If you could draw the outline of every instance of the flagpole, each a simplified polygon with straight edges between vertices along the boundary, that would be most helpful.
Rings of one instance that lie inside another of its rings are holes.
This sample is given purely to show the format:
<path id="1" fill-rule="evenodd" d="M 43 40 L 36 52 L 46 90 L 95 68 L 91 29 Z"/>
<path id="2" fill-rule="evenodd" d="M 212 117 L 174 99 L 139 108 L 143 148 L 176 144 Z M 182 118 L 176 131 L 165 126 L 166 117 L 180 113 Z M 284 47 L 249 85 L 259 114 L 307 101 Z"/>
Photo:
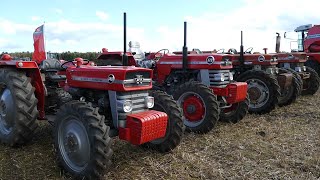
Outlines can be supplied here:
<path id="1" fill-rule="evenodd" d="M 45 58 L 46 60 L 47 58 L 46 45 L 45 30 L 44 32 L 45 25 L 44 27 L 45 23 L 45 20 L 43 23 L 43 32 L 44 44 Z"/>

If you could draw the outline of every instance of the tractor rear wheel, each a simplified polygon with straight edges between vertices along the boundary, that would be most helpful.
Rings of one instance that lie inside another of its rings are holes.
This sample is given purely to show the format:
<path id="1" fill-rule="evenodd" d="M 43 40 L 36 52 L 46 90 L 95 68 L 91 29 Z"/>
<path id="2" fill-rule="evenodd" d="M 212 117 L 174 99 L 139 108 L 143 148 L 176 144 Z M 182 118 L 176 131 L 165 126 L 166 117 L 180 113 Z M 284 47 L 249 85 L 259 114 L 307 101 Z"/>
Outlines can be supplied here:
<path id="1" fill-rule="evenodd" d="M 86 178 L 91 179 L 97 179 L 102 178 L 106 170 L 111 164 L 111 157 L 113 153 L 111 147 L 112 141 L 109 135 L 110 128 L 104 124 L 104 117 L 98 113 L 98 108 L 93 108 L 91 104 L 89 103 L 77 101 L 70 101 L 62 106 L 58 111 L 56 117 L 53 129 L 54 143 L 58 159 L 59 166 L 68 172 L 76 179 L 82 179 Z"/>
<path id="2" fill-rule="evenodd" d="M 298 72 L 297 72 L 293 69 L 289 68 L 285 69 L 292 73 L 297 80 L 297 81 L 299 85 L 299 95 L 300 95 L 303 89 L 303 81 L 301 77 Z"/>
<path id="3" fill-rule="evenodd" d="M 320 73 L 320 65 L 318 61 L 313 59 L 311 59 L 309 58 L 306 62 L 305 64 L 306 66 L 311 68 L 315 70 L 319 75 Z"/>
<path id="4" fill-rule="evenodd" d="M 15 146 L 20 145 L 25 143 L 31 139 L 37 126 L 36 120 L 38 115 L 37 104 L 38 100 L 36 98 L 34 93 L 35 89 L 30 82 L 30 78 L 27 77 L 24 72 L 17 71 L 12 69 L 8 69 L 2 68 L 0 71 L 0 141 L 11 146 Z"/>
<path id="5" fill-rule="evenodd" d="M 237 103 L 231 104 L 233 105 L 229 108 L 221 110 L 220 115 L 220 120 L 223 121 L 227 122 L 236 123 L 243 119 L 246 115 L 248 111 L 249 105 L 249 96 L 247 95 L 246 99 L 243 101 Z"/>
<path id="6" fill-rule="evenodd" d="M 247 82 L 248 84 L 248 92 L 250 100 L 249 108 L 249 112 L 252 113 L 262 114 L 271 112 L 276 106 L 279 100 L 280 95 L 281 95 L 280 91 L 280 87 L 277 80 L 275 76 L 264 71 L 258 70 L 250 70 L 243 73 L 238 76 L 237 81 L 242 82 Z"/>
<path id="7" fill-rule="evenodd" d="M 186 130 L 189 131 L 199 133 L 207 133 L 213 129 L 219 119 L 219 104 L 216 95 L 214 95 L 212 90 L 203 84 L 199 82 L 195 81 L 189 81 L 180 85 L 175 91 L 173 96 L 177 101 L 181 108 L 182 107 L 185 119 L 184 120 L 184 125 L 186 126 Z"/>
<path id="8" fill-rule="evenodd" d="M 288 105 L 294 102 L 296 102 L 295 101 L 299 95 L 300 91 L 300 86 L 298 80 L 294 74 L 292 73 L 292 82 L 290 86 L 284 89 L 281 88 L 281 93 L 278 104 L 280 107 Z M 279 68 L 279 73 L 291 73 L 289 70 L 283 68 Z"/>
<path id="9" fill-rule="evenodd" d="M 150 96 L 154 97 L 154 107 L 151 109 L 164 112 L 168 115 L 168 121 L 166 133 L 165 137 L 151 141 L 143 145 L 149 148 L 157 150 L 161 152 L 168 152 L 172 150 L 180 144 L 182 137 L 184 129 L 185 129 L 183 123 L 183 116 L 181 108 L 177 105 L 176 101 L 171 96 L 166 93 L 162 91 L 156 90 L 152 90 L 154 91 L 150 91 Z"/>
<path id="10" fill-rule="evenodd" d="M 311 95 L 315 94 L 318 90 L 319 89 L 320 79 L 318 73 L 313 69 L 309 67 L 306 67 L 306 71 L 310 73 L 310 78 L 304 81 L 306 82 L 304 83 L 303 88 L 302 95 Z"/>

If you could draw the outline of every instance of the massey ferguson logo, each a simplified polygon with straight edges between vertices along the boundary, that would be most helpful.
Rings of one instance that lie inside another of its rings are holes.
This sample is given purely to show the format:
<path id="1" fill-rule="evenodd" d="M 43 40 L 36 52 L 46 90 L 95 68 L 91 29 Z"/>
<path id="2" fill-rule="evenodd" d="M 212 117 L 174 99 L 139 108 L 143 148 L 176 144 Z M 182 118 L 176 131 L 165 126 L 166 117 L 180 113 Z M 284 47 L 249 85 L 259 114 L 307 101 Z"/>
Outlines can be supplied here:
<path id="1" fill-rule="evenodd" d="M 143 82 L 143 75 L 136 75 L 134 79 L 137 85 L 138 84 L 142 84 Z"/>
<path id="2" fill-rule="evenodd" d="M 215 60 L 213 56 L 208 56 L 206 60 L 208 64 L 213 64 L 213 63 Z"/>

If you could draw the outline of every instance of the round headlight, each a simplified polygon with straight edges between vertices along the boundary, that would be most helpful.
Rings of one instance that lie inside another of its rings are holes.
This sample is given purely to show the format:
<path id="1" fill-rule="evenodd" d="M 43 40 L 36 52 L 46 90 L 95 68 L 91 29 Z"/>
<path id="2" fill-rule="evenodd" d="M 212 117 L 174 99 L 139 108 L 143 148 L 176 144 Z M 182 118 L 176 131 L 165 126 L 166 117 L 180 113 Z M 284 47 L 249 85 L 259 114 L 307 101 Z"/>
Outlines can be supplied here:
<path id="1" fill-rule="evenodd" d="M 131 100 L 125 100 L 123 103 L 123 111 L 127 113 L 127 112 L 131 112 L 133 107 L 132 108 L 133 104 Z"/>
<path id="2" fill-rule="evenodd" d="M 233 81 L 233 75 L 230 71 L 229 73 L 229 80 L 232 81 Z"/>
<path id="3" fill-rule="evenodd" d="M 147 108 L 153 108 L 154 106 L 154 97 L 148 96 L 145 98 L 145 104 Z"/>
<path id="4" fill-rule="evenodd" d="M 303 71 L 306 71 L 306 66 L 303 66 Z"/>
<path id="5" fill-rule="evenodd" d="M 225 81 L 225 77 L 224 74 L 220 74 L 222 75 L 219 77 L 221 77 L 221 81 Z"/>

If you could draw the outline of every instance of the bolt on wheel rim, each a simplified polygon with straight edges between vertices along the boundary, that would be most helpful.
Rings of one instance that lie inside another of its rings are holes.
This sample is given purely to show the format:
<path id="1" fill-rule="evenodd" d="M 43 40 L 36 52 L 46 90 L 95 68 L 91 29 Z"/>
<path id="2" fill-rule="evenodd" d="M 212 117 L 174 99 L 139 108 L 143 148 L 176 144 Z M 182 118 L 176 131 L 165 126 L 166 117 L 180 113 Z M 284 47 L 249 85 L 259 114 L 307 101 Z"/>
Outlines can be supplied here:
<path id="1" fill-rule="evenodd" d="M 73 171 L 80 172 L 84 169 L 85 169 L 88 164 L 90 160 L 90 143 L 88 135 L 85 127 L 79 120 L 73 119 L 69 118 L 71 119 L 64 119 L 60 125 L 59 124 L 58 136 L 58 140 L 59 148 L 61 152 L 61 154 L 65 162 Z"/>
<path id="2" fill-rule="evenodd" d="M 262 107 L 266 104 L 270 97 L 269 90 L 268 86 L 262 81 L 258 79 L 250 79 L 246 81 L 248 84 L 248 92 L 250 100 L 249 108 L 251 108 L 253 109 Z"/>

